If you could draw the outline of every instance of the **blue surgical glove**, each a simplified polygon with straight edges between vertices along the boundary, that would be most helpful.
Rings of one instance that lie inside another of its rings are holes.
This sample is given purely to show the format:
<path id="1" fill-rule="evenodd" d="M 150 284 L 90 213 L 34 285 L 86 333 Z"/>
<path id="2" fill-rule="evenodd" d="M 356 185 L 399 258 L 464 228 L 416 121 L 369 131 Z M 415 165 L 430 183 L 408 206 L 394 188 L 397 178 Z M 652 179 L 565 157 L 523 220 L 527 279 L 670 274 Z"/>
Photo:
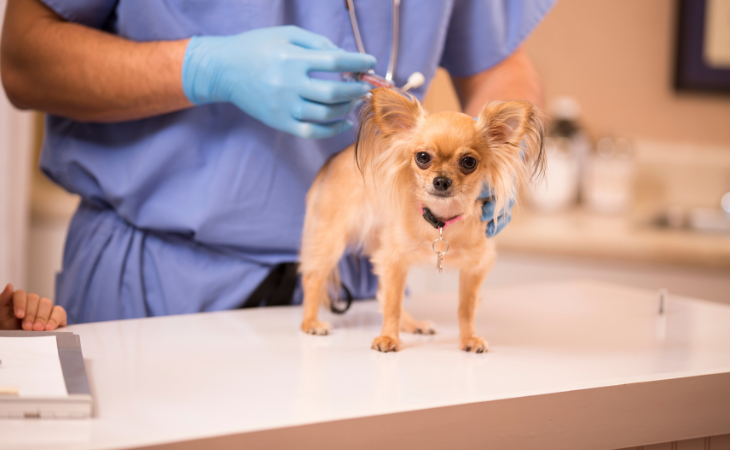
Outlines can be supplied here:
<path id="1" fill-rule="evenodd" d="M 498 234 L 506 225 L 510 223 L 512 218 L 511 211 L 516 202 L 514 194 L 512 195 L 506 207 L 502 210 L 500 215 L 498 215 L 496 224 L 494 218 L 494 214 L 496 206 L 494 202 L 493 193 L 490 187 L 485 184 L 481 193 L 478 199 L 487 199 L 483 206 L 482 211 L 481 220 L 489 222 L 487 226 L 486 235 L 490 238 Z M 478 116 L 473 119 L 478 122 Z"/>
<path id="2" fill-rule="evenodd" d="M 487 199 L 483 206 L 481 218 L 482 221 L 488 221 L 487 229 L 486 231 L 487 237 L 493 237 L 501 231 L 512 219 L 511 211 L 516 202 L 513 194 L 508 203 L 498 216 L 495 224 L 494 215 L 496 206 L 495 205 L 492 189 L 485 185 L 484 188 L 479 197 L 481 199 Z"/>
<path id="3" fill-rule="evenodd" d="M 259 29 L 232 36 L 208 36 L 191 38 L 185 53 L 182 71 L 182 82 L 185 95 L 193 104 L 204 104 L 216 102 L 231 102 L 248 114 L 273 128 L 306 138 L 322 138 L 334 136 L 351 127 L 352 123 L 344 119 L 353 100 L 367 93 L 372 87 L 365 83 L 311 79 L 308 74 L 314 71 L 339 72 L 366 72 L 375 66 L 376 60 L 372 55 L 347 52 L 339 48 L 326 38 L 294 26 L 280 26 Z"/>

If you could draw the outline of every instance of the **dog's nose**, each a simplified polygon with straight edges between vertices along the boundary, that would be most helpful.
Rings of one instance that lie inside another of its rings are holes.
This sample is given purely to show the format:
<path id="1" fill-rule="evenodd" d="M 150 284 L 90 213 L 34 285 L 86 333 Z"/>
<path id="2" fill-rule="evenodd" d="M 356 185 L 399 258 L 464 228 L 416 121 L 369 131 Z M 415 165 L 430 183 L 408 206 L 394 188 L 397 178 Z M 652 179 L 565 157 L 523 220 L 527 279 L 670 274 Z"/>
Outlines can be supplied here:
<path id="1" fill-rule="evenodd" d="M 435 178 L 434 177 L 433 183 L 434 187 L 438 190 L 441 191 L 445 191 L 449 189 L 452 183 L 452 180 L 446 177 L 440 176 Z"/>

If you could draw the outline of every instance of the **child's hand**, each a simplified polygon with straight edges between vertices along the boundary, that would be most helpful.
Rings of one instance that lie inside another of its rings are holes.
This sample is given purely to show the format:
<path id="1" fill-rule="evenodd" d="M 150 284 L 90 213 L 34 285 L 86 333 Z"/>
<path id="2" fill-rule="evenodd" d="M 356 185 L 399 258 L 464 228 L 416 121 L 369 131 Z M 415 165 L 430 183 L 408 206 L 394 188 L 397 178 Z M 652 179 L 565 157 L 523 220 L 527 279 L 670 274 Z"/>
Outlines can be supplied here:
<path id="1" fill-rule="evenodd" d="M 28 331 L 51 331 L 57 328 L 66 326 L 67 322 L 66 310 L 59 306 L 54 306 L 52 301 L 47 298 L 41 298 L 36 294 L 27 294 L 23 290 L 13 291 L 12 285 L 8 284 L 0 295 L 0 329 L 8 330 L 21 329 Z"/>

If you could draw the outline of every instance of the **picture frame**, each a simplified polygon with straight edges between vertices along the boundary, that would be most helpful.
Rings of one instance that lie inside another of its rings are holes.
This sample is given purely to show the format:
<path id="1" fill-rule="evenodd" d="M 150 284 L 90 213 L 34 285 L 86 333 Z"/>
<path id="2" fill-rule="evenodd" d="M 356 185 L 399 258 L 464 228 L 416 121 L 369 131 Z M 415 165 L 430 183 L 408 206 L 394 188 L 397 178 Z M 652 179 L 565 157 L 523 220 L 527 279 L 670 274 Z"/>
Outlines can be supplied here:
<path id="1" fill-rule="evenodd" d="M 725 45 L 729 38 L 730 28 L 724 25 L 730 19 L 730 2 L 723 0 L 678 0 L 677 15 L 677 30 L 674 87 L 677 92 L 691 91 L 730 94 L 730 46 Z"/>

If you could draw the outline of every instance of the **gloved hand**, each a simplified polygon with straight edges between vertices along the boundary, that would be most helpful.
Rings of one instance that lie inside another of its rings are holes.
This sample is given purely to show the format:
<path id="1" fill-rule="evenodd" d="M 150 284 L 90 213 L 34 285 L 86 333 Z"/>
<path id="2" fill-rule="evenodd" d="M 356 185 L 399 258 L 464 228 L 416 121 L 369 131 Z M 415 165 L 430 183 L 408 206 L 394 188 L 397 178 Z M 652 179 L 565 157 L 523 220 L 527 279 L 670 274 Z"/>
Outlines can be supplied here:
<path id="1" fill-rule="evenodd" d="M 511 211 L 516 202 L 514 194 L 511 196 L 509 202 L 497 217 L 497 224 L 494 219 L 495 207 L 492 189 L 485 185 L 484 188 L 479 197 L 481 199 L 489 199 L 483 204 L 481 219 L 483 221 L 488 221 L 487 229 L 486 233 L 489 238 L 493 237 L 501 231 L 512 219 Z"/>
<path id="2" fill-rule="evenodd" d="M 192 37 L 187 47 L 182 68 L 182 82 L 185 95 L 193 103 L 231 102 L 251 116 L 276 129 L 307 138 L 322 138 L 334 136 L 351 127 L 352 123 L 343 119 L 353 100 L 367 93 L 372 87 L 365 83 L 323 80 L 310 78 L 307 74 L 312 71 L 345 72 L 365 72 L 374 67 L 376 59 L 369 55 L 347 52 L 337 47 L 325 37 L 294 26 L 281 26 L 259 29 L 232 36 L 219 37 L 215 36 Z"/>
<path id="3" fill-rule="evenodd" d="M 488 221 L 486 233 L 487 237 L 491 238 L 498 234 L 506 225 L 510 223 L 512 218 L 511 211 L 516 202 L 514 192 L 506 206 L 497 217 L 497 223 L 495 223 L 494 214 L 496 206 L 494 202 L 493 193 L 490 187 L 485 184 L 481 193 L 478 199 L 488 199 L 483 205 L 482 210 L 481 221 Z M 475 117 L 474 120 L 477 121 L 479 117 Z"/>

